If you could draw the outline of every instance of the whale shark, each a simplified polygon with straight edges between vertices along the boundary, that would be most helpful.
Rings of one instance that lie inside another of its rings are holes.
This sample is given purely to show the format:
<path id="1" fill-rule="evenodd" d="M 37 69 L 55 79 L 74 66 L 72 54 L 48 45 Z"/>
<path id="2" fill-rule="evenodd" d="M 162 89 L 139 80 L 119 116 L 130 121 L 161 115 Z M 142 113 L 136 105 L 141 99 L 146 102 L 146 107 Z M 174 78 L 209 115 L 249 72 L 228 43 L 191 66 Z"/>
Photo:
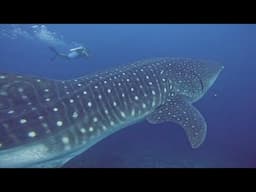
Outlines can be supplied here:
<path id="1" fill-rule="evenodd" d="M 88 149 L 108 136 L 128 126 L 144 120 L 151 124 L 157 124 L 165 122 L 175 123 L 184 129 L 185 133 L 192 148 L 196 149 L 204 142 L 207 131 L 207 124 L 205 118 L 192 104 L 202 98 L 215 81 L 224 67 L 216 62 L 191 58 L 160 57 L 151 59 L 140 60 L 127 65 L 123 65 L 109 70 L 72 79 L 64 80 L 51 79 L 34 76 L 9 73 L 0 73 L 0 167 L 22 168 L 49 167 L 61 167 L 70 160 Z"/>

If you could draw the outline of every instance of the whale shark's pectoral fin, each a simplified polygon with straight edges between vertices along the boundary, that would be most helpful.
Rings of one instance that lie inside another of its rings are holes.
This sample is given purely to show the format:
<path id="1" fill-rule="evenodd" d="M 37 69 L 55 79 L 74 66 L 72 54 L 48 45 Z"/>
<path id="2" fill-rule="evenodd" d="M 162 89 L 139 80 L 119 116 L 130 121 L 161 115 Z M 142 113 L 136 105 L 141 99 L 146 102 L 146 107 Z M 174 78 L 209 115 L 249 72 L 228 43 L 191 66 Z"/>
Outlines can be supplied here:
<path id="1" fill-rule="evenodd" d="M 147 121 L 150 123 L 155 124 L 166 122 L 174 122 L 178 124 L 183 127 L 187 135 L 192 148 L 196 148 L 200 146 L 203 142 L 205 138 L 207 131 L 207 126 L 206 122 L 204 118 L 198 110 L 184 99 L 181 97 L 177 97 L 173 99 L 168 99 L 168 101 L 164 104 L 160 106 L 151 114 L 147 117 Z"/>
<path id="2" fill-rule="evenodd" d="M 37 163 L 30 165 L 26 166 L 26 168 L 60 168 L 65 164 L 71 159 L 74 157 L 71 158 L 69 157 L 67 158 L 60 159 L 45 161 L 47 162 Z"/>

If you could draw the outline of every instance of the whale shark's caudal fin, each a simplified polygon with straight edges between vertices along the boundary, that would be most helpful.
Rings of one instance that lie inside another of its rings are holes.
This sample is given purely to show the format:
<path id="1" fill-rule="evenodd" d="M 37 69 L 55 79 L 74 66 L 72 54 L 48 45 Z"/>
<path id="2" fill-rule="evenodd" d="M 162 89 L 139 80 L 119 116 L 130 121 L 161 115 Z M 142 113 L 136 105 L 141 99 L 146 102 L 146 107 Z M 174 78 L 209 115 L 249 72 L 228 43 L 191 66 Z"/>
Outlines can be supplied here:
<path id="1" fill-rule="evenodd" d="M 198 110 L 189 103 L 183 98 L 179 96 L 176 96 L 176 97 L 168 99 L 168 101 L 164 104 L 160 106 L 151 114 L 147 117 L 148 122 L 153 123 L 151 124 L 156 124 L 164 122 L 174 122 L 178 124 L 183 127 L 187 135 L 192 148 L 197 148 L 202 144 L 205 139 L 207 128 L 206 122 L 204 118 Z"/>

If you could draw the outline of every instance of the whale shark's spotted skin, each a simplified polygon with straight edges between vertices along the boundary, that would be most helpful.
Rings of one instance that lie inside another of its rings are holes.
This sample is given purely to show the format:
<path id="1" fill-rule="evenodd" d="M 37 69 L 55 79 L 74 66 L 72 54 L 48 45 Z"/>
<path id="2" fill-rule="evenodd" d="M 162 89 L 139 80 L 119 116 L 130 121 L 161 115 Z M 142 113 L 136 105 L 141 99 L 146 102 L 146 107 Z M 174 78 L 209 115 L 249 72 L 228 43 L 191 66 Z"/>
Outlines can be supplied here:
<path id="1" fill-rule="evenodd" d="M 216 64 L 198 60 L 179 58 L 157 58 L 149 60 L 144 60 L 106 72 L 70 80 L 62 81 L 4 73 L 0 73 L 0 167 L 49 167 L 60 166 L 72 158 L 107 136 L 120 129 L 145 118 L 151 123 L 159 123 L 167 121 L 175 122 L 182 126 L 186 132 L 193 148 L 197 148 L 204 140 L 206 133 L 206 123 L 203 117 L 191 104 L 201 98 L 215 80 L 222 68 Z"/>

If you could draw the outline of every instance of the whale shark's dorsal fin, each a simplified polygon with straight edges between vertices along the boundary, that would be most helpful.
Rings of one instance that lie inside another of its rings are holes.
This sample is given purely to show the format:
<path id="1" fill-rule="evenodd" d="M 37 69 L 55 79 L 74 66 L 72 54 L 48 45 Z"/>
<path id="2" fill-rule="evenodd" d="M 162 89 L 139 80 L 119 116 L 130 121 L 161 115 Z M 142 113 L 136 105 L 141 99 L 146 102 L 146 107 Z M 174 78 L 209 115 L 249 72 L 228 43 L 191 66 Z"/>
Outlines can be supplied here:
<path id="1" fill-rule="evenodd" d="M 17 75 L 18 74 L 0 73 L 0 122 L 7 119 L 18 116 L 30 110 L 34 109 L 39 105 L 44 105 L 45 103 L 49 103 L 55 100 L 55 98 L 59 97 L 58 93 L 56 90 L 56 84 L 54 80 L 44 79 L 36 77 Z"/>
<path id="2" fill-rule="evenodd" d="M 7 73 L 0 73 L 0 139 L 4 144 L 4 145 L 0 142 L 1 150 L 5 150 L 25 144 L 29 142 L 33 142 L 42 139 L 48 135 L 54 135 L 60 130 L 54 121 L 57 121 L 50 115 L 50 112 L 54 111 L 57 105 L 59 111 L 65 111 L 65 106 L 64 101 L 69 102 L 74 101 L 74 94 L 90 84 L 92 80 L 86 77 L 77 79 L 67 80 L 57 80 L 38 77 L 33 76 Z M 79 105 L 76 105 L 77 113 L 84 110 Z M 36 129 L 37 133 L 35 138 L 35 133 L 32 129 Z M 65 122 L 66 125 L 71 125 L 71 122 Z"/>
<path id="3" fill-rule="evenodd" d="M 156 124 L 166 122 L 174 122 L 178 124 L 183 127 L 187 135 L 192 148 L 198 148 L 203 142 L 205 138 L 207 130 L 207 127 L 206 122 L 204 118 L 198 110 L 188 102 L 187 103 L 186 99 L 180 96 L 173 96 L 175 97 L 170 96 L 170 97 L 167 101 L 167 102 L 160 106 L 151 114 L 147 117 L 147 121 L 153 124 Z"/>

